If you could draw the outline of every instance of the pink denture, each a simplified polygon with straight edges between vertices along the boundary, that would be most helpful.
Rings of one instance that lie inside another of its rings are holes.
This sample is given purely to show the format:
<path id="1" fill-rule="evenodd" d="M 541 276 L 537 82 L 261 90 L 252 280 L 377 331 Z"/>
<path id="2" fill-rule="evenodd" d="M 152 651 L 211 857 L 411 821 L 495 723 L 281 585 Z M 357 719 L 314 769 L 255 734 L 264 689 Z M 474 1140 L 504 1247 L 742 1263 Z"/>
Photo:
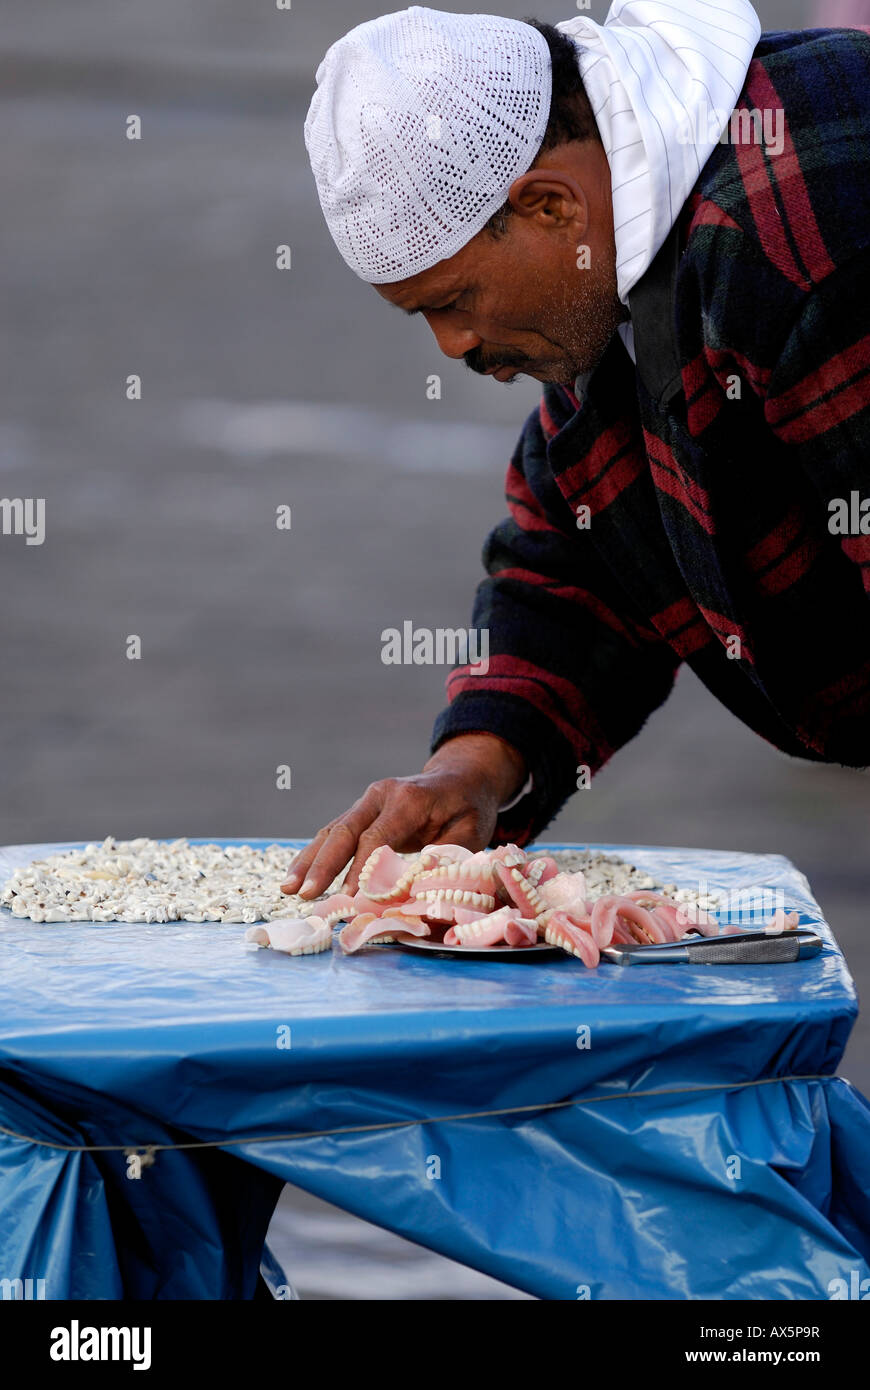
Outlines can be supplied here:
<path id="1" fill-rule="evenodd" d="M 618 910 L 619 917 L 626 922 L 640 944 L 661 943 L 670 938 L 663 925 L 655 919 L 652 913 L 638 903 L 622 897 Z"/>
<path id="2" fill-rule="evenodd" d="M 352 901 L 352 913 L 356 915 L 365 914 L 381 915 L 389 904 L 385 902 L 377 902 L 369 898 L 362 890 L 358 890 Z"/>
<path id="3" fill-rule="evenodd" d="M 651 914 L 661 927 L 665 934 L 665 939 L 671 941 L 677 941 L 685 934 L 687 926 L 680 916 L 678 907 L 673 903 L 662 900 L 650 908 Z"/>
<path id="4" fill-rule="evenodd" d="M 765 932 L 773 934 L 797 928 L 799 924 L 799 914 L 795 911 L 786 914 L 783 908 L 778 908 L 771 919 L 764 927 Z"/>
<path id="5" fill-rule="evenodd" d="M 592 934 L 599 948 L 603 949 L 613 943 L 626 944 L 633 941 L 627 930 L 620 925 L 617 912 L 616 900 L 612 894 L 600 897 L 592 904 L 590 918 Z"/>
<path id="6" fill-rule="evenodd" d="M 374 850 L 364 864 L 359 877 L 359 887 L 368 898 L 377 902 L 394 901 L 407 897 L 411 882 L 415 874 L 423 867 L 420 860 L 408 861 L 386 844 Z"/>
<path id="7" fill-rule="evenodd" d="M 316 900 L 317 915 L 331 923 L 353 916 L 358 910 L 355 906 L 353 898 L 346 893 L 337 893 L 321 900 Z"/>
<path id="8" fill-rule="evenodd" d="M 682 924 L 683 934 L 689 930 L 693 930 L 707 937 L 719 935 L 719 924 L 704 911 L 691 904 L 679 904 L 677 911 L 678 921 Z"/>
<path id="9" fill-rule="evenodd" d="M 525 852 L 513 843 L 508 843 L 487 851 L 480 852 L 487 856 L 489 860 L 511 866 L 518 866 L 522 867 L 526 859 Z"/>
<path id="10" fill-rule="evenodd" d="M 346 954 L 353 953 L 366 944 L 400 933 L 423 937 L 430 935 L 430 926 L 420 918 L 402 915 L 400 909 L 389 909 L 387 913 L 380 915 L 369 913 L 361 913 L 339 931 L 339 943 Z"/>
<path id="11" fill-rule="evenodd" d="M 564 908 L 575 907 L 584 912 L 587 892 L 585 878 L 582 872 L 578 871 L 574 873 L 561 872 L 543 882 L 537 890 L 546 908 Z"/>
<path id="12" fill-rule="evenodd" d="M 559 865 L 556 860 L 549 856 L 542 856 L 533 858 L 527 858 L 523 871 L 533 885 L 537 887 L 555 877 L 560 873 Z"/>
<path id="13" fill-rule="evenodd" d="M 321 953 L 331 946 L 332 933 L 328 923 L 316 915 L 303 918 L 274 918 L 265 926 L 252 926 L 246 933 L 246 940 L 261 946 L 269 946 L 275 950 L 295 955 Z"/>
<path id="14" fill-rule="evenodd" d="M 388 909 L 381 919 L 381 931 L 385 936 L 393 933 L 423 937 L 427 937 L 431 935 L 430 923 L 422 918 L 403 911 L 401 907 Z"/>
<path id="15" fill-rule="evenodd" d="M 544 933 L 544 939 L 550 944 L 558 945 L 564 950 L 579 957 L 588 968 L 594 968 L 599 964 L 600 954 L 598 945 L 585 924 L 581 926 L 575 918 L 567 911 L 554 911 L 549 914 Z"/>
<path id="16" fill-rule="evenodd" d="M 537 921 L 524 918 L 513 918 L 506 925 L 504 931 L 504 938 L 507 945 L 518 948 L 526 948 L 537 944 Z"/>
<path id="17" fill-rule="evenodd" d="M 462 924 L 478 920 L 481 915 L 480 910 L 466 907 L 439 898 L 433 901 L 422 899 L 387 908 L 382 915 L 385 920 L 399 915 L 408 918 L 421 918 L 435 925 L 447 925 Z"/>
<path id="18" fill-rule="evenodd" d="M 499 863 L 494 866 L 496 881 L 500 885 L 502 897 L 518 908 L 523 917 L 534 919 L 545 909 L 545 905 L 537 890 L 524 875 L 519 867 Z"/>
<path id="19" fill-rule="evenodd" d="M 434 858 L 437 863 L 442 864 L 464 861 L 472 856 L 472 851 L 462 846 L 447 843 L 443 844 L 430 844 L 424 847 L 419 856 L 425 860 Z"/>
<path id="20" fill-rule="evenodd" d="M 451 928 L 445 936 L 445 942 L 451 936 L 450 944 L 458 944 L 471 947 L 480 947 L 494 945 L 505 940 L 505 934 L 508 924 L 523 920 L 515 907 L 509 906 L 478 918 L 474 921 Z"/>

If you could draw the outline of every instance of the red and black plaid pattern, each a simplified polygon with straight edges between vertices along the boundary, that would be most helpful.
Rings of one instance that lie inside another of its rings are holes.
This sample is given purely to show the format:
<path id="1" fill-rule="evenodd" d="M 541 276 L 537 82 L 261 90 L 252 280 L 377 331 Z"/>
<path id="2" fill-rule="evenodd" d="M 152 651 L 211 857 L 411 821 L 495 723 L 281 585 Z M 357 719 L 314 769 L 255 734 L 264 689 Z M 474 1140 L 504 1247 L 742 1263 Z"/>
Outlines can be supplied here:
<path id="1" fill-rule="evenodd" d="M 549 383 L 523 431 L 506 478 L 510 516 L 491 533 L 483 553 L 487 575 L 476 596 L 473 625 L 490 630 L 489 671 L 456 669 L 448 680 L 449 705 L 436 722 L 432 747 L 463 731 L 490 730 L 521 750 L 534 776 L 534 793 L 500 818 L 498 838 L 524 841 L 541 832 L 576 787 L 578 766 L 595 772 L 636 733 L 669 692 L 681 661 L 689 664 L 716 697 L 763 737 L 793 755 L 857 766 L 870 765 L 870 534 L 831 534 L 831 499 L 870 494 L 870 30 L 765 34 L 755 53 L 738 108 L 778 111 L 783 148 L 776 154 L 755 140 L 717 145 L 683 211 L 674 310 L 682 388 L 664 404 L 649 393 L 617 336 L 596 366 L 581 402 L 565 387 Z"/>

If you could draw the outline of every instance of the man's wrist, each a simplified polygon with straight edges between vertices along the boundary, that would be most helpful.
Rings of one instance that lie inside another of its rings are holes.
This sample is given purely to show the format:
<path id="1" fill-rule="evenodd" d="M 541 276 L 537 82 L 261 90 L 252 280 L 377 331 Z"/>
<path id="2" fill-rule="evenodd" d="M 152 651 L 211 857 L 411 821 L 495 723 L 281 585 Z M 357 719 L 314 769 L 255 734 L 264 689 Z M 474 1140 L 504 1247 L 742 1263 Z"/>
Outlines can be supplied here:
<path id="1" fill-rule="evenodd" d="M 524 786 L 528 778 L 528 769 L 523 755 L 513 746 L 497 735 L 481 731 L 456 734 L 441 745 L 425 765 L 424 771 L 447 767 L 452 763 L 461 763 L 464 769 L 477 768 L 481 776 L 488 781 L 499 806 L 511 801 Z"/>
<path id="2" fill-rule="evenodd" d="M 498 808 L 498 815 L 511 810 L 529 795 L 533 789 L 533 777 L 530 772 L 525 781 L 518 791 L 508 800 L 501 803 Z"/>

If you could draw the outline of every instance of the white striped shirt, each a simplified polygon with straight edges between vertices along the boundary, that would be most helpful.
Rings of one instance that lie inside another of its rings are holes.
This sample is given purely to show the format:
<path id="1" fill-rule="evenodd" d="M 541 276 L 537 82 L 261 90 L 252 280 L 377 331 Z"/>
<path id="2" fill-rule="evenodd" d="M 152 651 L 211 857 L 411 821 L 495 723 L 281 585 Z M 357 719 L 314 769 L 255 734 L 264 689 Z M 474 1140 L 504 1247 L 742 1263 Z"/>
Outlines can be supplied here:
<path id="1" fill-rule="evenodd" d="M 618 293 L 623 304 L 665 240 L 724 129 L 742 87 L 760 31 L 759 19 L 747 0 L 614 0 L 603 26 L 584 16 L 568 20 L 556 26 L 580 45 L 578 63 L 611 169 Z"/>

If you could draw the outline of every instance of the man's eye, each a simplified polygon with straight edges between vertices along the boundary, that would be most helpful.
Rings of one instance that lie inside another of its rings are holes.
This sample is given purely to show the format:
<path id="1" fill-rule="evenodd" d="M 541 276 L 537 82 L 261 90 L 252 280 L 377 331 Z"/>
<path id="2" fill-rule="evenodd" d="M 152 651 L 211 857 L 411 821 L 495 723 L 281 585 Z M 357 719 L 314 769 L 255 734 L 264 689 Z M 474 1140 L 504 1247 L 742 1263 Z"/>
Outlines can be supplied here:
<path id="1" fill-rule="evenodd" d="M 445 312 L 455 308 L 458 303 L 458 298 L 452 302 L 448 304 L 439 307 L 435 312 Z"/>

